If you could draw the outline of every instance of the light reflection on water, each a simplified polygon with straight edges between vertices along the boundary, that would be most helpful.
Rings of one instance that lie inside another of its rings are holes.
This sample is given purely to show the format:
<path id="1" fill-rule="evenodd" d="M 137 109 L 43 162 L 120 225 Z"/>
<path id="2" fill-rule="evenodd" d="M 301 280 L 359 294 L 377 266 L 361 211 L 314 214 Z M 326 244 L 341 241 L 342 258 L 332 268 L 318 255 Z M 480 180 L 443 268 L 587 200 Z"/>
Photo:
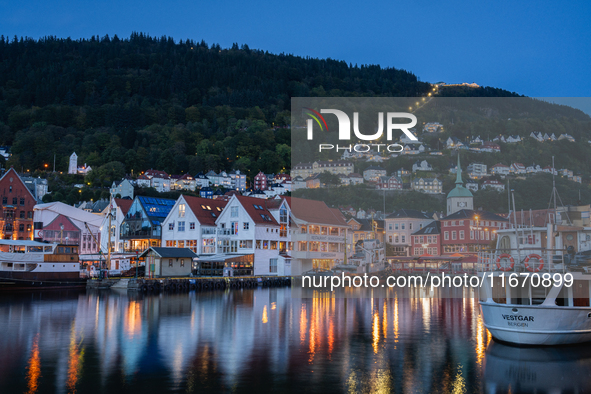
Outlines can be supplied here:
<path id="1" fill-rule="evenodd" d="M 410 393 L 519 392 L 519 387 L 545 391 L 548 377 L 555 379 L 555 392 L 561 392 L 561 381 L 565 390 L 584 392 L 591 389 L 591 352 L 581 352 L 531 349 L 527 352 L 494 343 L 485 328 L 473 298 L 409 299 L 394 293 L 391 298 L 371 299 L 334 299 L 324 293 L 313 299 L 291 298 L 291 290 L 285 287 L 223 292 L 137 295 L 114 291 L 81 293 L 40 293 L 0 298 L 0 393 L 38 393 L 47 392 L 72 393 L 247 391 L 328 392 L 406 392 Z M 545 374 L 531 367 L 531 361 L 545 359 L 537 367 L 548 370 Z"/>

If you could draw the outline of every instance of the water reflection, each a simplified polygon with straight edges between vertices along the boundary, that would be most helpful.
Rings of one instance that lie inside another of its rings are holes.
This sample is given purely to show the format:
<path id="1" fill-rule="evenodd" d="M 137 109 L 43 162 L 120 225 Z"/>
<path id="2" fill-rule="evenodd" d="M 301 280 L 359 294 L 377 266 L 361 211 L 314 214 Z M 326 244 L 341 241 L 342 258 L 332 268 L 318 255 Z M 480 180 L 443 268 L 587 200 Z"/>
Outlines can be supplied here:
<path id="1" fill-rule="evenodd" d="M 520 348 L 508 346 L 493 342 L 486 351 L 484 373 L 485 389 L 486 393 L 508 393 L 531 392 L 560 393 L 586 393 L 591 392 L 591 345 L 563 347 L 528 348 Z"/>
<path id="2" fill-rule="evenodd" d="M 313 299 L 292 299 L 290 289 L 267 288 L 224 292 L 167 294 L 145 296 L 116 292 L 41 294 L 0 299 L 0 392 L 85 392 L 134 392 L 271 391 L 352 392 L 492 392 L 517 391 L 532 379 L 532 372 L 523 370 L 520 358 L 525 354 L 511 350 L 492 351 L 500 346 L 492 342 L 473 299 L 407 299 L 395 293 L 388 299 L 334 299 L 325 294 Z M 579 374 L 589 375 L 589 363 L 569 354 L 556 353 L 546 355 L 546 364 L 552 366 L 552 357 L 558 357 L 553 376 Z M 575 378 L 569 379 L 572 390 L 586 391 L 590 388 Z M 548 375 L 538 372 L 537 383 Z"/>
<path id="3" fill-rule="evenodd" d="M 40 368 L 39 345 L 38 343 L 39 339 L 39 334 L 37 334 L 34 339 L 28 364 L 26 377 L 28 392 L 29 394 L 36 393 L 38 389 L 38 383 L 40 376 Z"/>

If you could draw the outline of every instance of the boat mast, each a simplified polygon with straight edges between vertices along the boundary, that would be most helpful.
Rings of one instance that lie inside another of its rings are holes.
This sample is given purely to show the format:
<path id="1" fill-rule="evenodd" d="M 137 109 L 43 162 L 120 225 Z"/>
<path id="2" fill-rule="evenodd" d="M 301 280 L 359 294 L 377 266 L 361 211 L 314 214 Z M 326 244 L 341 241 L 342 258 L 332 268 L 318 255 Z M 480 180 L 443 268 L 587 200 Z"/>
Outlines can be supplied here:
<path id="1" fill-rule="evenodd" d="M 107 246 L 108 250 L 107 259 L 107 268 L 108 270 L 110 266 L 111 254 L 111 246 L 112 236 L 111 231 L 112 210 L 113 198 L 112 194 L 111 194 L 109 202 L 109 212 L 108 210 L 109 219 L 108 226 L 109 224 L 108 231 L 108 241 Z"/>
<path id="2" fill-rule="evenodd" d="M 552 156 L 552 177 L 553 187 L 552 194 L 552 198 L 554 201 L 554 208 L 553 206 L 554 212 L 554 220 L 555 224 L 557 223 L 556 210 L 557 212 L 556 195 L 555 176 L 555 169 L 554 156 Z"/>
<path id="3" fill-rule="evenodd" d="M 520 241 L 517 226 L 516 210 L 514 196 L 514 190 L 511 190 L 511 194 L 513 205 L 513 213 L 516 239 L 518 259 L 519 263 L 521 261 L 520 254 Z"/>
<path id="4" fill-rule="evenodd" d="M 560 197 L 556 188 L 555 181 L 555 175 L 556 171 L 554 165 L 554 156 L 552 156 L 552 181 L 553 187 L 550 201 L 548 206 L 548 210 L 550 210 L 550 206 L 553 204 L 554 225 L 557 226 L 557 200 L 560 200 L 560 204 L 564 209 L 564 205 Z M 565 214 L 569 224 L 572 225 L 569 214 Z M 547 223 L 550 222 L 549 217 L 549 213 L 546 218 L 548 219 Z"/>

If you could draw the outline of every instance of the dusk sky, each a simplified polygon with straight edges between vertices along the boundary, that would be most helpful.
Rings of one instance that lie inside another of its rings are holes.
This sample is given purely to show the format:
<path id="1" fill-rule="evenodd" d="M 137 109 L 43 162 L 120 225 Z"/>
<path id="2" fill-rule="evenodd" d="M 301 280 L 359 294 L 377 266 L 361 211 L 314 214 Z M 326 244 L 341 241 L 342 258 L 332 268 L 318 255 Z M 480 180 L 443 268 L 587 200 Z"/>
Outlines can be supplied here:
<path id="1" fill-rule="evenodd" d="M 132 31 L 144 32 L 155 36 L 170 35 L 176 40 L 189 38 L 228 47 L 235 42 L 274 53 L 291 53 L 295 55 L 338 59 L 357 64 L 377 64 L 409 70 L 426 82 L 475 82 L 480 85 L 497 87 L 534 97 L 578 97 L 591 95 L 591 79 L 589 73 L 591 54 L 591 3 L 587 0 L 565 2 L 551 1 L 469 1 L 465 0 L 427 1 L 423 0 L 358 2 L 342 1 L 321 2 L 304 0 L 296 2 L 266 1 L 223 1 L 209 2 L 174 0 L 168 1 L 142 0 L 128 1 L 0 0 L 0 34 L 35 37 L 53 35 L 59 37 L 86 38 L 92 35 L 128 37 Z"/>

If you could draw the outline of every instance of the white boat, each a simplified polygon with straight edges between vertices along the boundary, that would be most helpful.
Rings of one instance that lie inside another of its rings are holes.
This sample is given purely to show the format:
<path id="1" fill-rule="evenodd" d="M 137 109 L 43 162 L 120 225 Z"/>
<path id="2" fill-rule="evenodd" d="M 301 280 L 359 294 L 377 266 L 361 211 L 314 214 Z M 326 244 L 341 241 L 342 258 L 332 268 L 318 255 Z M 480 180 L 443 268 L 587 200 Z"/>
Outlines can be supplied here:
<path id="1" fill-rule="evenodd" d="M 0 291 L 8 291 L 30 289 L 61 288 L 68 287 L 72 288 L 85 286 L 86 280 L 80 276 L 80 265 L 77 245 L 65 245 L 54 243 L 48 243 L 25 240 L 0 240 Z"/>
<path id="2" fill-rule="evenodd" d="M 482 284 L 480 291 L 480 308 L 485 326 L 496 340 L 519 345 L 559 345 L 591 342 L 591 309 L 590 305 L 591 277 L 591 227 L 579 227 L 567 225 L 548 224 L 544 227 L 532 227 L 498 230 L 496 250 L 479 253 L 478 274 Z"/>

